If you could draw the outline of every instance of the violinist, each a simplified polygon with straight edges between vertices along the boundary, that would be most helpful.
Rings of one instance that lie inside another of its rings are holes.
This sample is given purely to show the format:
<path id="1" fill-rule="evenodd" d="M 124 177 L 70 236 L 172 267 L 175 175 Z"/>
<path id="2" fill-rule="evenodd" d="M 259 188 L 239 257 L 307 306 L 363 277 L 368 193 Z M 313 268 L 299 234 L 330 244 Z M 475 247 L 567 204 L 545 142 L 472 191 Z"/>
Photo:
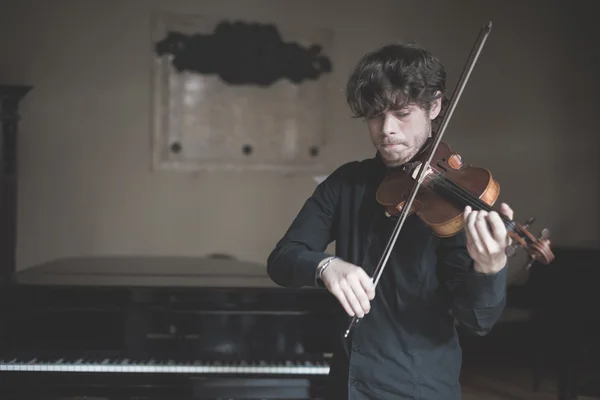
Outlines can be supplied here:
<path id="1" fill-rule="evenodd" d="M 475 335 L 486 335 L 498 320 L 504 308 L 507 272 L 505 248 L 509 241 L 507 231 L 498 212 L 464 208 L 464 229 L 451 237 L 439 237 L 414 213 L 407 217 L 379 282 L 376 286 L 371 277 L 396 222 L 394 216 L 386 213 L 376 199 L 377 188 L 387 174 L 402 167 L 417 154 L 432 135 L 432 127 L 442 111 L 446 94 L 446 72 L 440 61 L 428 51 L 414 44 L 391 44 L 365 55 L 356 66 L 347 83 L 346 96 L 351 113 L 364 120 L 376 152 L 373 158 L 345 163 L 328 176 L 307 200 L 285 234 L 268 257 L 268 274 L 275 283 L 285 287 L 323 286 L 341 303 L 341 331 L 345 330 L 350 317 L 363 318 L 347 339 L 341 335 L 331 363 L 329 399 L 395 399 L 454 400 L 462 398 L 459 380 L 462 356 L 454 321 Z M 500 211 L 512 220 L 513 212 L 508 205 L 500 204 Z M 335 240 L 335 255 L 325 253 L 327 246 Z"/>

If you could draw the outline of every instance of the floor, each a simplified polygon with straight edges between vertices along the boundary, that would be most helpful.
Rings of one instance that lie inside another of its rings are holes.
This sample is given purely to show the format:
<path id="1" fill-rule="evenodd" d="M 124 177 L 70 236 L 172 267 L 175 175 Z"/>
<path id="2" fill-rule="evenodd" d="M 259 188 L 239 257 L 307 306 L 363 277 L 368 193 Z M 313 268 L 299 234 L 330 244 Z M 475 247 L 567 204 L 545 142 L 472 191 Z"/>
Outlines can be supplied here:
<path id="1" fill-rule="evenodd" d="M 463 393 L 463 400 L 557 400 L 556 383 L 552 376 L 545 374 L 537 394 L 533 390 L 533 380 L 531 368 L 517 363 L 512 365 L 505 360 L 498 364 L 494 358 L 490 358 L 487 366 L 482 362 L 464 366 L 462 375 Z"/>
<path id="2" fill-rule="evenodd" d="M 463 363 L 463 369 L 461 377 L 463 388 L 463 400 L 558 400 L 555 370 L 551 362 L 542 362 L 540 387 L 537 392 L 533 392 L 533 371 L 528 353 L 529 349 L 527 345 L 522 343 L 514 345 L 516 338 L 507 336 L 505 340 L 493 337 L 479 342 L 474 346 L 464 344 Z M 600 397 L 580 396 L 576 400 L 593 400 L 600 399 Z"/>

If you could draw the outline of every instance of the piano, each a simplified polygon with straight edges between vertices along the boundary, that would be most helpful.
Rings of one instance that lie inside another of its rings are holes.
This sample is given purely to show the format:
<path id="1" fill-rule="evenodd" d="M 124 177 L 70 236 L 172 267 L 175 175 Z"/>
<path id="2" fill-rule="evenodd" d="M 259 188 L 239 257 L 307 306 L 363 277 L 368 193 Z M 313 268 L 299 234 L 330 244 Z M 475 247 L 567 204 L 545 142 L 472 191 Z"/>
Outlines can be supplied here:
<path id="1" fill-rule="evenodd" d="M 335 340 L 343 331 L 335 316 L 340 315 L 336 299 L 321 288 L 289 289 L 276 286 L 268 277 L 264 266 L 240 261 L 226 257 L 94 257 L 55 260 L 15 273 L 13 281 L 0 289 L 0 399 L 73 399 L 77 398 L 118 399 L 322 399 Z"/>

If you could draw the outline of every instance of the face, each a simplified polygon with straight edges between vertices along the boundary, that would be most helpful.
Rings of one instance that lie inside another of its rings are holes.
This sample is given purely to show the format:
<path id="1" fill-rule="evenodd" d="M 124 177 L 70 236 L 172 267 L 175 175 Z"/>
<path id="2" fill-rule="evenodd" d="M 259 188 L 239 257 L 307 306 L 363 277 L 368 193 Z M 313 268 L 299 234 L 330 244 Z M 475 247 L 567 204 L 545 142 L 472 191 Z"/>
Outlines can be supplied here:
<path id="1" fill-rule="evenodd" d="M 367 122 L 372 142 L 386 165 L 391 167 L 401 165 L 410 160 L 421 148 L 431 135 L 431 121 L 438 116 L 440 110 L 441 100 L 438 99 L 432 106 L 429 112 L 415 105 L 411 105 L 404 109 L 386 112 L 375 118 L 368 120 Z"/>

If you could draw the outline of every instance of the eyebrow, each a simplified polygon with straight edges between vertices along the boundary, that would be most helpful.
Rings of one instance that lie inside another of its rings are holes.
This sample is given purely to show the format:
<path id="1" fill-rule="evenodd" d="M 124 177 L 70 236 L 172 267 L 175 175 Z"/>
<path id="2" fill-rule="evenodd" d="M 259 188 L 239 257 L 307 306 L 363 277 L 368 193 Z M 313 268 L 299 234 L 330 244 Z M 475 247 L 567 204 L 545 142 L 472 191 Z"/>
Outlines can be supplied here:
<path id="1" fill-rule="evenodd" d="M 404 106 L 396 108 L 392 111 L 405 111 L 409 112 L 414 110 L 417 106 L 418 105 L 412 104 L 405 104 Z"/>

